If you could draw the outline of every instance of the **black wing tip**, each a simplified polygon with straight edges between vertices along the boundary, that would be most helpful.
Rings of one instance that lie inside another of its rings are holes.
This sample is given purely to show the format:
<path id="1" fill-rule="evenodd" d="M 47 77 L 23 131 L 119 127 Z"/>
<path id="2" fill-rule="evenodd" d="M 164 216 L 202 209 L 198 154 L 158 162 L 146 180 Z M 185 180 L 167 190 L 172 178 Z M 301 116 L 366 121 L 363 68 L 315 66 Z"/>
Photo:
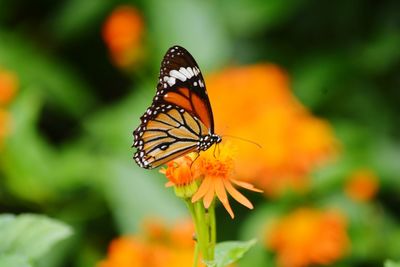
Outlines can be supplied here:
<path id="1" fill-rule="evenodd" d="M 179 50 L 184 52 L 190 54 L 186 48 L 181 45 L 176 44 L 172 46 L 167 50 L 167 54 L 169 52 L 174 52 L 178 50 L 179 52 Z"/>
<path id="2" fill-rule="evenodd" d="M 168 50 L 175 49 L 185 49 L 186 50 L 184 47 L 178 44 L 174 44 L 176 45 L 172 45 Z"/>

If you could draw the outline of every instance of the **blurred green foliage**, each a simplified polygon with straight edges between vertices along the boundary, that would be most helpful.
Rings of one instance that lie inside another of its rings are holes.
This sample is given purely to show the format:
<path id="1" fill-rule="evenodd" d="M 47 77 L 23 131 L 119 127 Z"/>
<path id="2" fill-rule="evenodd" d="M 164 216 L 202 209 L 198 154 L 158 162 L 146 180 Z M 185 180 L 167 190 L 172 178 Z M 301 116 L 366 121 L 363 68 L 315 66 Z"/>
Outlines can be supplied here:
<path id="1" fill-rule="evenodd" d="M 33 266 L 32 264 L 39 261 L 42 257 L 44 258 L 51 248 L 60 241 L 70 236 L 72 232 L 70 228 L 64 224 L 43 216 L 28 214 L 18 216 L 14 216 L 9 214 L 0 215 L 0 232 L 1 236 L 0 247 L 0 260 L 1 266 L 19 267 L 26 266 Z"/>
<path id="2" fill-rule="evenodd" d="M 62 246 L 56 247 L 46 260 L 38 261 L 35 266 L 92 266 L 105 255 L 108 244 L 116 235 L 137 232 L 144 218 L 162 218 L 172 222 L 186 216 L 184 208 L 171 191 L 164 188 L 165 179 L 155 171 L 143 171 L 132 161 L 131 134 L 153 95 L 161 57 L 169 46 L 179 43 L 193 53 L 205 73 L 217 70 L 231 63 L 246 64 L 265 61 L 277 63 L 288 71 L 295 95 L 315 114 L 330 121 L 344 149 L 338 162 L 314 171 L 312 175 L 311 190 L 307 196 L 289 195 L 274 201 L 251 195 L 257 209 L 251 213 L 235 206 L 239 213 L 234 221 L 228 220 L 224 211 L 219 209 L 219 240 L 239 238 L 246 240 L 260 236 L 260 229 L 272 219 L 304 204 L 319 207 L 341 207 L 349 219 L 349 234 L 351 238 L 351 253 L 333 266 L 382 266 L 385 259 L 400 260 L 400 163 L 400 74 L 400 1 L 336 1 L 218 0 L 212 1 L 182 0 L 80 1 L 76 0 L 48 1 L 0 0 L 0 69 L 11 70 L 17 74 L 20 86 L 16 97 L 9 108 L 13 121 L 13 131 L 0 151 L 0 213 L 42 213 L 67 223 L 73 227 L 75 234 Z M 145 23 L 145 61 L 133 71 L 121 70 L 112 64 L 101 34 L 103 23 L 114 8 L 122 4 L 137 7 L 142 13 Z M 380 190 L 375 200 L 365 204 L 352 204 L 343 194 L 344 179 L 355 169 L 364 167 L 374 170 L 380 179 Z M 274 255 L 266 251 L 260 241 L 241 262 L 240 266 L 275 266 Z M 31 266 L 19 258 L 1 256 L 0 266 L 11 266 L 7 262 L 20 262 L 15 266 Z"/>

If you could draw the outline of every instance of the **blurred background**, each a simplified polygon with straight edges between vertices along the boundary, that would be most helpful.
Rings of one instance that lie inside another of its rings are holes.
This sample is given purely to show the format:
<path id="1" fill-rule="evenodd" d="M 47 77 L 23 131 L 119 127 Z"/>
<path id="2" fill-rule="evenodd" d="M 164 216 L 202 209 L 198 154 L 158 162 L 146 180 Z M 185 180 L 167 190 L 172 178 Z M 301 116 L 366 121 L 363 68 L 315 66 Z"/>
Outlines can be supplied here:
<path id="1" fill-rule="evenodd" d="M 51 1 L 0 0 L 0 213 L 28 213 L 44 214 L 73 226 L 74 235 L 53 247 L 48 255 L 35 262 L 35 267 L 100 266 L 115 267 L 144 266 L 137 262 L 138 246 L 146 247 L 147 254 L 166 260 L 172 266 L 190 266 L 192 246 L 178 241 L 185 235 L 182 227 L 188 215 L 182 202 L 175 197 L 173 190 L 165 188 L 166 177 L 156 171 L 141 170 L 133 161 L 132 134 L 155 91 L 161 59 L 170 46 L 178 44 L 188 49 L 200 64 L 209 91 L 218 133 L 228 133 L 260 143 L 263 149 L 255 151 L 242 144 L 238 145 L 238 179 L 246 179 L 265 191 L 264 195 L 244 191 L 256 208 L 251 211 L 232 202 L 236 217 L 233 221 L 222 207 L 217 208 L 218 240 L 247 240 L 257 237 L 259 242 L 236 266 L 382 266 L 385 259 L 400 260 L 400 27 L 400 2 L 393 1 L 239 0 L 181 0 L 83 1 L 73 0 Z"/>

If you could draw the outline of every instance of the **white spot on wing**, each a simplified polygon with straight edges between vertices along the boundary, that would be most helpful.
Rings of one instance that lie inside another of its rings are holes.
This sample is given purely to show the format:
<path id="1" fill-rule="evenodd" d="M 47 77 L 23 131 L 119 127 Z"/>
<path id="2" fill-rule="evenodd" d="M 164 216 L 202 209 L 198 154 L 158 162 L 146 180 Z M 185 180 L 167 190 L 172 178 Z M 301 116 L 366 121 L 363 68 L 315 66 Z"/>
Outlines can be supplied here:
<path id="1" fill-rule="evenodd" d="M 187 67 L 187 71 L 191 74 L 191 78 L 192 77 L 195 75 L 191 67 Z"/>
<path id="2" fill-rule="evenodd" d="M 179 69 L 179 72 L 186 76 L 186 78 L 190 79 L 193 75 L 186 69 L 182 67 Z"/>
<path id="3" fill-rule="evenodd" d="M 199 79 L 199 83 L 200 87 L 204 87 L 204 84 L 201 79 Z"/>
<path id="4" fill-rule="evenodd" d="M 180 80 L 184 82 L 185 81 L 187 80 L 186 76 L 184 75 L 180 72 L 176 70 L 171 70 L 169 74 L 172 77 Z"/>
<path id="5" fill-rule="evenodd" d="M 173 77 L 169 77 L 169 80 L 168 78 L 167 83 L 171 86 L 172 86 L 176 83 L 176 79 Z"/>

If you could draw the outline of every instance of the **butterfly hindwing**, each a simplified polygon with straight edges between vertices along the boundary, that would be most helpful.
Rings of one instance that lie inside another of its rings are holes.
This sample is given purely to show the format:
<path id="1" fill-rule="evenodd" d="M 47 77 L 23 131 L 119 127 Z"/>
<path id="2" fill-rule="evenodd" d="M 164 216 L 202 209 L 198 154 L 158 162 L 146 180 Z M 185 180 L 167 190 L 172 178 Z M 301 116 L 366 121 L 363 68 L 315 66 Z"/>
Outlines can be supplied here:
<path id="1" fill-rule="evenodd" d="M 146 168 L 155 168 L 175 158 L 193 151 L 197 149 L 199 137 L 207 132 L 208 128 L 199 120 L 183 109 L 177 106 L 167 105 L 163 105 L 159 110 L 151 119 L 146 119 L 146 123 L 138 127 L 134 132 L 135 140 L 134 146 L 138 149 L 134 157 L 139 166 Z"/>

